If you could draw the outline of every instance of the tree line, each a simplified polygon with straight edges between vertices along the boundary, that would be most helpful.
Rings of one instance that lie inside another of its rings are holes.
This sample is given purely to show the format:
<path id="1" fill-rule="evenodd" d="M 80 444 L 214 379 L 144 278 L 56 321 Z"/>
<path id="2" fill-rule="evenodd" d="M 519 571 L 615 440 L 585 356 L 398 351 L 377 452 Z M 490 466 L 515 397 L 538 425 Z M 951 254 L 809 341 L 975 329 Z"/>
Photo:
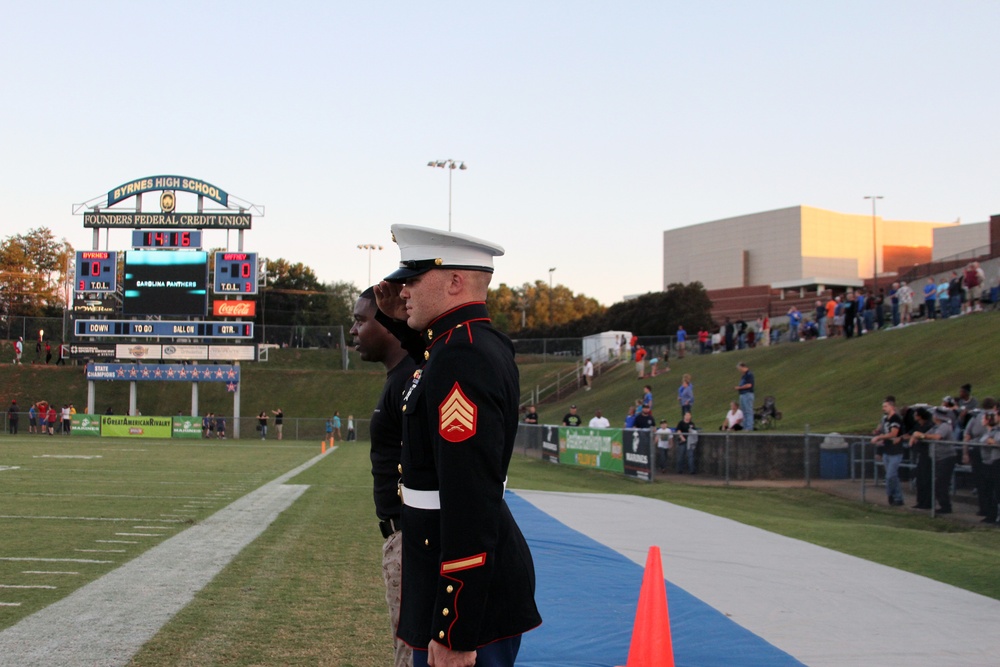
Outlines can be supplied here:
<path id="1" fill-rule="evenodd" d="M 506 333 L 521 338 L 580 337 L 606 330 L 631 331 L 639 335 L 669 335 L 682 323 L 690 333 L 702 327 L 711 328 L 710 303 L 701 283 L 671 284 L 666 291 L 646 294 L 605 307 L 592 297 L 575 293 L 563 284 L 551 286 L 540 280 L 512 287 L 503 283 L 489 290 L 488 304 L 495 326 Z M 59 317 L 67 306 L 71 306 L 75 251 L 66 239 L 57 240 L 51 229 L 41 227 L 0 240 L 0 316 Z M 339 281 L 323 283 L 307 265 L 280 258 L 263 261 L 264 283 L 258 299 L 256 322 L 282 326 L 342 326 L 349 330 L 353 320 L 353 305 L 361 291 L 353 282 Z"/>

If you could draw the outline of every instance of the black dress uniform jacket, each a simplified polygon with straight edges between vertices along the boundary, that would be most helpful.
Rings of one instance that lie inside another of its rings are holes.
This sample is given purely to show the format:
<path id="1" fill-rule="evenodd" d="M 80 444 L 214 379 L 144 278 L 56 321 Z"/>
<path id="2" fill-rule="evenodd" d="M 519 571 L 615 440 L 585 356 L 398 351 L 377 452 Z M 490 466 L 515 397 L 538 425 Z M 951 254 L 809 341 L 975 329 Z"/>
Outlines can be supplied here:
<path id="1" fill-rule="evenodd" d="M 534 599 L 534 570 L 530 551 L 502 496 L 518 423 L 519 377 L 510 340 L 491 326 L 484 302 L 466 304 L 439 317 L 418 335 L 423 341 L 422 365 L 403 395 L 403 449 L 402 453 L 403 537 L 402 604 L 398 636 L 410 646 L 424 650 L 432 638 L 452 650 L 472 650 L 497 640 L 520 634 L 542 623 Z M 408 505 L 407 489 L 438 492 L 441 509 L 424 509 Z M 406 349 L 415 350 L 411 340 Z"/>

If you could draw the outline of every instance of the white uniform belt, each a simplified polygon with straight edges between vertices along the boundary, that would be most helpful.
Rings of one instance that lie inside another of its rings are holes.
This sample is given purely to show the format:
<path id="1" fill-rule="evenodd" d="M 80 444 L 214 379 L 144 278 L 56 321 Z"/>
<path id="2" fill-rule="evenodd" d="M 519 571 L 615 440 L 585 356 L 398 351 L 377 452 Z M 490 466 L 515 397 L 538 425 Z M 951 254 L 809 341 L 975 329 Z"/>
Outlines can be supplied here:
<path id="1" fill-rule="evenodd" d="M 417 509 L 430 510 L 440 510 L 441 506 L 439 491 L 435 490 L 421 490 L 411 489 L 400 484 L 400 489 L 402 496 L 402 501 L 404 505 Z M 504 496 L 507 483 L 506 477 L 503 486 L 503 494 Z"/>
<path id="2" fill-rule="evenodd" d="M 430 510 L 440 510 L 440 498 L 438 490 L 415 490 L 401 485 L 402 501 L 404 505 L 417 509 Z"/>

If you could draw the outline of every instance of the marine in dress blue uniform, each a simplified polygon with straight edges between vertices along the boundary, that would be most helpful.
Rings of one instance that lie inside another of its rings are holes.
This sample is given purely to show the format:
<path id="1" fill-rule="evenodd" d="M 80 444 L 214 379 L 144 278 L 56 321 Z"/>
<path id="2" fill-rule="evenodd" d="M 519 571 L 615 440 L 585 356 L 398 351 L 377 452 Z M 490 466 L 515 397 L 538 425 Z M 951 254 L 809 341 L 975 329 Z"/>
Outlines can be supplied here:
<path id="1" fill-rule="evenodd" d="M 521 635 L 542 622 L 534 600 L 535 579 L 530 550 L 504 500 L 506 477 L 518 423 L 519 376 L 511 341 L 492 326 L 483 300 L 466 300 L 466 292 L 442 299 L 440 308 L 410 316 L 409 325 L 421 325 L 404 336 L 403 345 L 420 363 L 403 395 L 401 484 L 403 537 L 402 609 L 397 635 L 415 649 L 414 665 L 428 658 L 427 649 L 479 653 L 475 665 L 513 665 Z M 492 272 L 492 257 L 504 253 L 499 246 L 463 235 L 412 226 L 396 225 L 392 228 L 402 256 L 400 267 L 378 289 L 380 307 L 391 302 L 388 293 L 394 291 L 411 307 L 415 299 L 407 296 L 430 270 L 449 272 L 429 277 L 439 281 L 468 272 Z M 481 282 L 484 297 L 487 280 Z"/>

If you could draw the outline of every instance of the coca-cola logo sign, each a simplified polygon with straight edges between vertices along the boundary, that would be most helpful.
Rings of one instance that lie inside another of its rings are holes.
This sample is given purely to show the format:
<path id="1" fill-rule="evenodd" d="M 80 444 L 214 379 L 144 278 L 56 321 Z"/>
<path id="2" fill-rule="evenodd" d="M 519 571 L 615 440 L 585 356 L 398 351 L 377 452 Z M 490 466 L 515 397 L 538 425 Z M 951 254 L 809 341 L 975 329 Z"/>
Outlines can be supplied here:
<path id="1" fill-rule="evenodd" d="M 236 301 L 221 301 L 217 300 L 213 302 L 213 315 L 223 317 L 254 317 L 256 313 L 256 302 L 248 300 Z"/>

